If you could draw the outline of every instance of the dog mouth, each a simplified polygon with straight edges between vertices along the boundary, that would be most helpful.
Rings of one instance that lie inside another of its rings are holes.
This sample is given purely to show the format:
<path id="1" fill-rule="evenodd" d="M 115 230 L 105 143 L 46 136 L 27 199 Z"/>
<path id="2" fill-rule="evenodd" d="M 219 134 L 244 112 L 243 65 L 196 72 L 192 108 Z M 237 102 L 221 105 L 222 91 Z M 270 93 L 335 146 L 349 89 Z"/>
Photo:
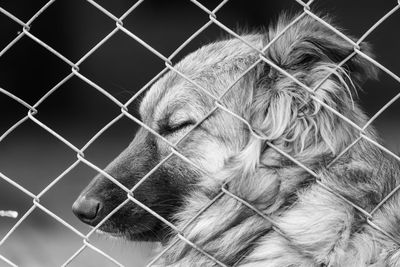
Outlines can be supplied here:
<path id="1" fill-rule="evenodd" d="M 125 237 L 125 235 L 119 232 L 107 232 L 103 230 L 99 229 L 96 229 L 95 233 L 102 236 L 110 237 L 120 239 L 124 239 Z"/>
<path id="2" fill-rule="evenodd" d="M 166 235 L 163 230 L 165 228 L 158 224 L 151 228 L 143 224 L 139 224 L 127 225 L 123 224 L 119 225 L 111 221 L 107 221 L 99 227 L 96 231 L 98 234 L 115 238 L 120 239 L 131 241 L 157 242 L 164 242 L 166 238 Z"/>

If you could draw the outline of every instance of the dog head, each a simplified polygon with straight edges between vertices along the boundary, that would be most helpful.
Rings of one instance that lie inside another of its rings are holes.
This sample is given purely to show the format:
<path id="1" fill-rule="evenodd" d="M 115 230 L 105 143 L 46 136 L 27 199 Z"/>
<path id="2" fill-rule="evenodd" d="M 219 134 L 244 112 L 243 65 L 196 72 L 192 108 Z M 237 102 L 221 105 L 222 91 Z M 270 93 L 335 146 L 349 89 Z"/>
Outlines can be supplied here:
<path id="1" fill-rule="evenodd" d="M 130 190 L 146 175 L 145 180 L 134 190 L 133 195 L 144 207 L 129 201 L 99 228 L 104 232 L 134 240 L 159 240 L 165 237 L 165 224 L 145 210 L 146 206 L 169 221 L 174 219 L 170 216 L 178 211 L 185 198 L 197 185 L 204 172 L 211 174 L 223 167 L 225 159 L 240 150 L 246 141 L 244 125 L 225 112 L 218 111 L 211 114 L 198 126 L 192 130 L 193 126 L 200 121 L 214 108 L 215 100 L 240 74 L 239 69 L 244 71 L 255 58 L 251 48 L 242 45 L 240 52 L 235 49 L 241 45 L 240 40 L 229 40 L 204 47 L 184 59 L 174 67 L 181 75 L 171 71 L 152 86 L 141 103 L 140 111 L 141 119 L 151 130 L 141 127 L 132 142 L 104 171 Z M 127 192 L 100 173 L 83 191 L 73 206 L 74 213 L 83 221 L 93 226 L 97 224 L 109 213 L 127 199 Z M 247 116 L 240 107 L 249 105 L 245 90 L 235 90 L 235 95 L 228 93 L 230 103 L 226 102 L 231 110 L 243 116 Z M 261 48 L 261 38 L 257 35 L 244 37 Z M 247 79 L 234 86 L 251 86 L 250 81 Z M 164 162 L 148 175 L 162 160 Z M 176 145 L 173 151 L 171 144 Z M 190 134 L 183 138 L 189 130 Z"/>
<path id="2" fill-rule="evenodd" d="M 127 192 L 101 174 L 95 177 L 74 203 L 73 210 L 81 220 L 91 225 L 96 225 L 109 213 L 126 201 L 100 228 L 104 232 L 134 240 L 165 240 L 168 229 L 151 211 L 171 222 L 184 224 L 198 212 L 213 197 L 228 180 L 232 180 L 229 186 L 236 194 L 252 203 L 263 206 L 271 205 L 271 199 L 279 192 L 280 182 L 263 180 L 264 173 L 258 171 L 262 164 L 275 165 L 285 164 L 280 156 L 270 150 L 266 142 L 272 143 L 292 156 L 309 161 L 321 156 L 333 156 L 351 142 L 355 132 L 336 116 L 331 113 L 326 106 L 336 110 L 357 124 L 362 124 L 366 119 L 354 100 L 354 93 L 351 87 L 376 74 L 362 58 L 356 55 L 337 68 L 336 66 L 354 51 L 352 45 L 318 22 L 306 17 L 300 20 L 273 42 L 261 58 L 259 52 L 287 26 L 291 20 L 283 15 L 278 23 L 265 33 L 246 35 L 241 36 L 244 41 L 237 39 L 223 40 L 203 47 L 185 58 L 150 88 L 140 107 L 141 118 L 146 127 L 141 128 L 132 142 L 104 171 L 128 189 L 135 187 L 132 195 L 137 202 L 127 201 Z M 235 224 L 245 219 L 238 209 L 232 208 L 232 213 L 219 209 L 200 227 L 193 227 L 193 237 L 199 237 L 206 226 L 219 225 L 222 214 L 234 216 Z M 319 88 L 312 92 L 303 87 Z M 205 213 L 200 218 L 205 220 L 210 214 Z M 369 51 L 365 45 L 361 44 L 361 50 Z M 216 226 L 214 230 L 221 233 L 221 229 Z"/>

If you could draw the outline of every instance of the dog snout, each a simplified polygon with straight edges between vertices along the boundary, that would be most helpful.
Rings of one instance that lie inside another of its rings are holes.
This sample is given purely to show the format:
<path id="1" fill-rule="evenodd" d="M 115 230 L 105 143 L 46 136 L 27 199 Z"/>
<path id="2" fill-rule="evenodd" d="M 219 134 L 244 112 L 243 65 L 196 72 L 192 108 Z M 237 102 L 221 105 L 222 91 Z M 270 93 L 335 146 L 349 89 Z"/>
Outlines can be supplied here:
<path id="1" fill-rule="evenodd" d="M 80 196 L 74 203 L 72 207 L 72 209 L 75 215 L 82 221 L 90 225 L 95 226 L 100 220 L 100 212 L 103 206 L 101 202 L 101 201 L 98 200 L 94 198 L 88 198 L 84 196 Z"/>

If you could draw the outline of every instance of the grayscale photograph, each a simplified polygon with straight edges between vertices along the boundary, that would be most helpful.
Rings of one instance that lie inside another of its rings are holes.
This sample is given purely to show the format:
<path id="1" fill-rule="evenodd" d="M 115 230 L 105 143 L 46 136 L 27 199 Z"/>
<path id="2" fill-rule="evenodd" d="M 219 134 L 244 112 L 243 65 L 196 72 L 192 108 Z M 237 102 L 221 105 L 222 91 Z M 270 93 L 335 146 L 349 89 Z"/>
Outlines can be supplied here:
<path id="1" fill-rule="evenodd" d="M 345 0 L 112 0 L 1 0 L 0 8 L 0 267 L 109 267 L 116 266 L 139 267 L 400 267 L 400 1 Z"/>

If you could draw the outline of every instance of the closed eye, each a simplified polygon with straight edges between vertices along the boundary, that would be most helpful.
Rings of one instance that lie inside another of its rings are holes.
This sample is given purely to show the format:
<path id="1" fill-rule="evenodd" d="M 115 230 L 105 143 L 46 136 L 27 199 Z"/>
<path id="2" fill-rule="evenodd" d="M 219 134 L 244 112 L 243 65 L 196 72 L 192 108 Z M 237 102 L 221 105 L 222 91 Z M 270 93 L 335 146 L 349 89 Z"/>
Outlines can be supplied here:
<path id="1" fill-rule="evenodd" d="M 169 134 L 180 131 L 188 127 L 195 125 L 195 121 L 189 120 L 172 125 L 170 124 L 164 126 L 162 129 L 162 133 L 165 134 Z"/>

